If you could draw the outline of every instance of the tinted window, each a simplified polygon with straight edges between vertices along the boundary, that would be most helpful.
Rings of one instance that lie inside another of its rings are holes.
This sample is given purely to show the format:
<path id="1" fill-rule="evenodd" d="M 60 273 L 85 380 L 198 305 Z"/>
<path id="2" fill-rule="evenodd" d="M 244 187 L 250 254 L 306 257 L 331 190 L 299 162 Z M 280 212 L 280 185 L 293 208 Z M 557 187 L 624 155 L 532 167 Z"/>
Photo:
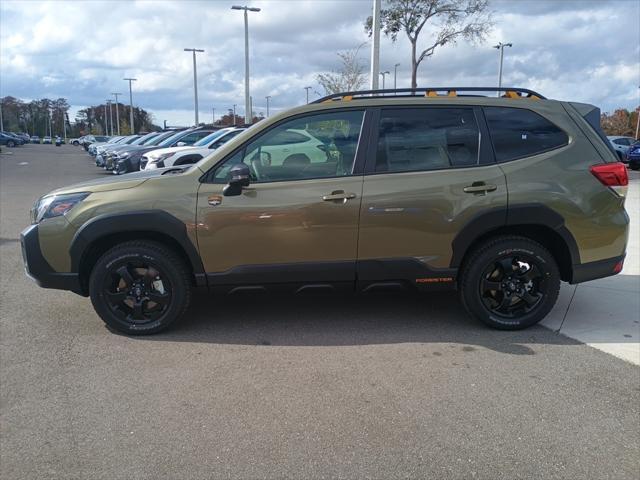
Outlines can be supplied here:
<path id="1" fill-rule="evenodd" d="M 630 145 L 630 141 L 628 139 L 624 138 L 620 138 L 618 139 L 614 139 L 613 142 L 619 145 L 627 146 Z"/>
<path id="2" fill-rule="evenodd" d="M 213 182 L 218 183 L 227 183 L 230 167 L 242 161 L 250 167 L 253 182 L 262 182 L 285 181 L 344 176 L 351 175 L 355 158 L 364 112 L 360 111 L 345 111 L 304 116 L 285 122 L 271 129 L 246 145 L 215 171 Z"/>
<path id="3" fill-rule="evenodd" d="M 533 111 L 523 109 L 499 107 L 485 107 L 484 111 L 491 136 L 497 161 L 501 162 L 534 155 L 566 145 L 568 141 L 567 134 L 548 120 Z"/>
<path id="4" fill-rule="evenodd" d="M 473 110 L 462 108 L 418 108 L 414 109 L 384 109 L 380 120 L 375 172 L 394 172 L 428 170 L 478 165 L 479 131 Z"/>

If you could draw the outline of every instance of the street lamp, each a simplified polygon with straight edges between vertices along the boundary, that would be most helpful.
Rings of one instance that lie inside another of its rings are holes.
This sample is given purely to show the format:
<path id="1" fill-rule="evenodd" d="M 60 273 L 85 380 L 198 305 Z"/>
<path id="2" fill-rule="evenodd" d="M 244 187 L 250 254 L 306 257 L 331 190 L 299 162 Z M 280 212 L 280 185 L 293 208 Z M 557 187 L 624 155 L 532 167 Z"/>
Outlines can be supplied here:
<path id="1" fill-rule="evenodd" d="M 113 122 L 112 111 L 111 100 L 109 99 L 106 100 L 109 110 L 109 114 L 110 132 L 110 136 L 113 136 Z"/>
<path id="2" fill-rule="evenodd" d="M 235 127 L 236 123 L 236 104 L 233 104 L 233 124 Z M 245 122 L 246 124 L 246 120 L 245 118 Z"/>
<path id="3" fill-rule="evenodd" d="M 397 67 L 400 66 L 400 63 L 396 63 L 394 66 L 394 90 L 398 89 L 397 88 Z"/>
<path id="4" fill-rule="evenodd" d="M 212 107 L 212 126 L 215 125 L 215 107 Z"/>
<path id="5" fill-rule="evenodd" d="M 267 96 L 265 97 L 267 102 L 266 107 L 266 113 L 267 119 L 269 116 L 269 104 L 271 96 Z"/>
<path id="6" fill-rule="evenodd" d="M 385 81 L 386 75 L 390 74 L 390 72 L 388 71 L 382 71 L 384 72 L 380 72 L 380 74 L 382 77 L 382 88 L 384 91 L 385 87 Z"/>
<path id="7" fill-rule="evenodd" d="M 309 90 L 313 87 L 308 86 L 306 87 L 304 87 L 304 88 L 306 92 L 306 102 L 308 105 L 309 101 Z"/>
<path id="8" fill-rule="evenodd" d="M 194 85 L 194 102 L 195 120 L 195 124 L 196 128 L 199 124 L 198 111 L 198 100 L 197 79 L 196 56 L 196 52 L 205 52 L 201 49 L 188 48 L 184 48 L 184 51 L 192 52 L 193 56 L 193 63 Z"/>
<path id="9" fill-rule="evenodd" d="M 135 78 L 125 78 L 123 79 L 129 82 L 130 104 L 130 134 L 134 134 L 135 133 L 134 122 L 133 107 L 132 94 L 132 82 L 138 80 Z"/>
<path id="10" fill-rule="evenodd" d="M 107 107 L 107 103 L 109 102 L 106 102 L 104 106 L 104 134 L 105 136 L 108 135 L 108 126 Z"/>
<path id="11" fill-rule="evenodd" d="M 245 42 L 245 123 L 251 124 L 251 118 L 247 119 L 246 112 L 249 112 L 249 118 L 251 115 L 250 95 L 249 68 L 249 47 L 248 24 L 248 11 L 255 12 L 260 12 L 261 8 L 234 5 L 230 9 L 237 10 L 244 10 Z"/>
<path id="12" fill-rule="evenodd" d="M 113 93 L 111 94 L 115 96 L 116 108 L 116 113 L 117 133 L 118 137 L 120 134 L 120 130 L 119 113 L 119 109 L 118 96 L 123 94 L 121 93 Z"/>
<path id="13" fill-rule="evenodd" d="M 381 6 L 381 0 L 373 0 L 372 29 L 372 44 L 371 51 L 370 74 L 370 90 L 378 90 L 378 77 L 377 73 L 379 69 L 380 32 Z"/>
<path id="14" fill-rule="evenodd" d="M 498 45 L 492 47 L 500 50 L 499 78 L 498 85 L 498 96 L 499 98 L 501 92 L 500 92 L 502 81 L 503 62 L 504 50 L 505 47 L 512 47 L 512 43 L 505 43 L 499 42 Z"/>

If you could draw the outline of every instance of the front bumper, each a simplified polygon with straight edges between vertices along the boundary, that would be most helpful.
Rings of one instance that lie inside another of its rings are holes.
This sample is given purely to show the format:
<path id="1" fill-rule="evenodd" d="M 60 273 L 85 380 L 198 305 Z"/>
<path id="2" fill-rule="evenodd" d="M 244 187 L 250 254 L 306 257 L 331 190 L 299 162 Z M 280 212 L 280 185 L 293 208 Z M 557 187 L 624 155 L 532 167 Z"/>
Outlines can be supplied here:
<path id="1" fill-rule="evenodd" d="M 82 289 L 78 273 L 65 273 L 55 272 L 43 256 L 40 248 L 38 232 L 38 225 L 32 225 L 21 232 L 20 236 L 22 253 L 26 274 L 41 287 L 53 289 L 68 290 L 83 296 L 87 295 Z"/>

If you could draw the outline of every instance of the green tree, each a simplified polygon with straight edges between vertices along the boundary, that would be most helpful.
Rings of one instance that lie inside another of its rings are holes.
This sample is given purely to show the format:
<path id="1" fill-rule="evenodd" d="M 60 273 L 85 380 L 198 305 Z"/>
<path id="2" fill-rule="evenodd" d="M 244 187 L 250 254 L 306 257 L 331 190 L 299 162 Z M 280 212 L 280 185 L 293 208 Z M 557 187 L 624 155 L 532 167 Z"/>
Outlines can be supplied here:
<path id="1" fill-rule="evenodd" d="M 455 44 L 458 40 L 462 39 L 472 42 L 482 41 L 493 26 L 488 0 L 386 0 L 387 9 L 381 9 L 381 30 L 395 42 L 399 33 L 404 31 L 411 45 L 411 82 L 412 88 L 417 88 L 417 70 L 424 59 L 433 55 L 437 48 L 449 44 Z M 427 45 L 418 52 L 418 41 L 422 31 L 428 31 L 429 39 Z M 372 16 L 365 21 L 365 29 L 371 36 L 372 30 Z"/>

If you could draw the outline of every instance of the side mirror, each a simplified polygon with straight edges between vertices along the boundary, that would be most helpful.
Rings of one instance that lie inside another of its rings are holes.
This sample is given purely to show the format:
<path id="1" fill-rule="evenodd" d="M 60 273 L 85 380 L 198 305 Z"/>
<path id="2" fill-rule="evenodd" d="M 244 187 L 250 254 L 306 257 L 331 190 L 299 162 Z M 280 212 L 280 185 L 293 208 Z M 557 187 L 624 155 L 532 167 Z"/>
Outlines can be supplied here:
<path id="1" fill-rule="evenodd" d="M 180 141 L 178 142 L 177 142 L 176 146 L 180 147 L 183 146 L 187 146 L 187 143 Z"/>
<path id="2" fill-rule="evenodd" d="M 239 196 L 242 192 L 242 188 L 250 185 L 250 170 L 248 165 L 241 163 L 232 167 L 229 172 L 229 179 L 228 184 L 223 188 L 223 196 Z"/>

